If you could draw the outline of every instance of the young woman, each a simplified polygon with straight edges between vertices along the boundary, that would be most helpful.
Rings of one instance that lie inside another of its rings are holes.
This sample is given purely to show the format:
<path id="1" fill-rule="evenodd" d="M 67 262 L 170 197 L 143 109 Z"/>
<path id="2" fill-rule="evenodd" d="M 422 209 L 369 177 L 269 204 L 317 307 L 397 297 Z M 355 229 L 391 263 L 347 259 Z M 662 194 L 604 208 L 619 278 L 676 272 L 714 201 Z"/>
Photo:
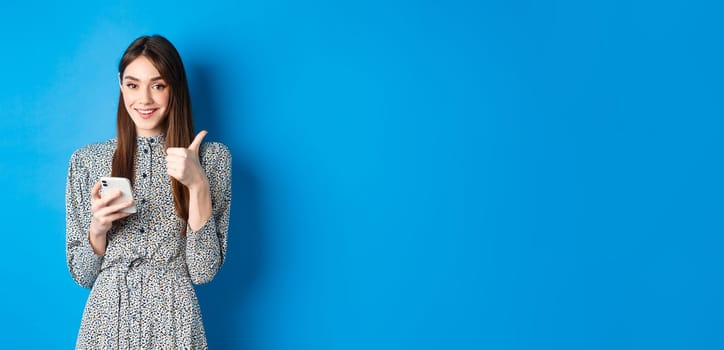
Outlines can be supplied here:
<path id="1" fill-rule="evenodd" d="M 127 48 L 119 64 L 120 93 L 117 116 L 117 138 L 86 146 L 74 152 L 70 160 L 66 192 L 66 249 L 68 266 L 73 279 L 82 286 L 92 288 L 84 310 L 76 346 L 80 349 L 192 349 L 207 348 L 200 310 L 193 286 L 211 281 L 225 258 L 231 193 L 231 155 L 222 143 L 202 142 L 206 130 L 194 137 L 190 98 L 184 67 L 177 51 L 167 39 L 157 35 L 140 37 Z M 133 201 L 117 202 L 118 191 L 100 191 L 102 176 L 126 177 L 133 183 Z M 135 204 L 137 213 L 129 214 L 122 210 Z"/>

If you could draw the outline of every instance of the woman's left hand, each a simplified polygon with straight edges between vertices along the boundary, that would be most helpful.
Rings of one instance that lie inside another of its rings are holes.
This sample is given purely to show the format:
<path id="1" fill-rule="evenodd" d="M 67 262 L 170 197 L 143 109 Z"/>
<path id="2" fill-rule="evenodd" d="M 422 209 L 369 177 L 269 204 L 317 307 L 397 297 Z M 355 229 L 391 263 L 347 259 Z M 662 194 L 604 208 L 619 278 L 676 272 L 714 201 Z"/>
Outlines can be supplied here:
<path id="1" fill-rule="evenodd" d="M 206 130 L 199 132 L 191 144 L 188 148 L 176 147 L 166 149 L 167 156 L 166 157 L 167 173 L 190 189 L 207 184 L 208 180 L 204 171 L 200 164 L 199 157 L 199 149 L 203 139 L 207 134 Z"/>

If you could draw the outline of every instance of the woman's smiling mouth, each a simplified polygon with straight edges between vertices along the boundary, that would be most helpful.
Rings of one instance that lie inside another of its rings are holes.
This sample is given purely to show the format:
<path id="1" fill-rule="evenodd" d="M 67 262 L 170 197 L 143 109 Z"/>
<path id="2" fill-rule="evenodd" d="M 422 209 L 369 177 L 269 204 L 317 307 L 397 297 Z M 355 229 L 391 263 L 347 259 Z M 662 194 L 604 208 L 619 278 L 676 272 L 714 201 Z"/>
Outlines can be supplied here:
<path id="1" fill-rule="evenodd" d="M 134 110 L 138 113 L 140 117 L 146 119 L 150 118 L 153 114 L 154 112 L 158 110 L 158 108 L 143 109 L 135 108 Z"/>

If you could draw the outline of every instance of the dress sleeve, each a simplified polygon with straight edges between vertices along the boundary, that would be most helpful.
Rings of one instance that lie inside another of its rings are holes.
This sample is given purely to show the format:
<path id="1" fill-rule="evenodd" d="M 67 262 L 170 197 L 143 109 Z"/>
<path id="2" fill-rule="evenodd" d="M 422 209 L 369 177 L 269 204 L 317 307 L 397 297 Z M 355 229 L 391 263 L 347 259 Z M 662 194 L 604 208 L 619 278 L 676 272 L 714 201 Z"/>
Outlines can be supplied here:
<path id="1" fill-rule="evenodd" d="M 90 245 L 88 234 L 91 219 L 90 204 L 90 188 L 89 175 L 85 168 L 81 151 L 76 151 L 71 158 L 68 172 L 66 188 L 66 255 L 68 267 L 72 278 L 80 285 L 87 288 L 91 288 L 99 273 L 103 257 L 95 254 Z"/>
<path id="2" fill-rule="evenodd" d="M 198 230 L 194 231 L 187 226 L 186 249 L 186 260 L 191 280 L 195 284 L 202 284 L 211 281 L 223 263 L 226 254 L 231 198 L 231 155 L 227 147 L 219 143 L 209 143 L 207 147 L 207 152 L 203 152 L 202 165 L 208 178 L 212 205 L 211 217 Z"/>

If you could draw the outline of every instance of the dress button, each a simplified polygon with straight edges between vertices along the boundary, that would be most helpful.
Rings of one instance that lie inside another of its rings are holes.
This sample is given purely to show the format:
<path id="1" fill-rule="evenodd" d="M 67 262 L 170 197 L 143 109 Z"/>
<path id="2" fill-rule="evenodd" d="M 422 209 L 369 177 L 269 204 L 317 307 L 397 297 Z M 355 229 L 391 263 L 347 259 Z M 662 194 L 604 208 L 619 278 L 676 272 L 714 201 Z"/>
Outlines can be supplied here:
<path id="1" fill-rule="evenodd" d="M 142 228 L 139 229 L 141 230 L 139 230 L 141 234 L 142 234 L 146 231 Z"/>
<path id="2" fill-rule="evenodd" d="M 147 154 L 148 154 L 149 150 L 148 149 L 144 149 L 143 152 Z"/>
<path id="3" fill-rule="evenodd" d="M 145 204 L 146 203 L 146 199 L 144 198 L 145 199 L 141 199 L 141 204 Z"/>
<path id="4" fill-rule="evenodd" d="M 146 172 L 145 174 L 144 172 L 142 175 L 143 178 L 146 178 L 147 176 Z"/>

